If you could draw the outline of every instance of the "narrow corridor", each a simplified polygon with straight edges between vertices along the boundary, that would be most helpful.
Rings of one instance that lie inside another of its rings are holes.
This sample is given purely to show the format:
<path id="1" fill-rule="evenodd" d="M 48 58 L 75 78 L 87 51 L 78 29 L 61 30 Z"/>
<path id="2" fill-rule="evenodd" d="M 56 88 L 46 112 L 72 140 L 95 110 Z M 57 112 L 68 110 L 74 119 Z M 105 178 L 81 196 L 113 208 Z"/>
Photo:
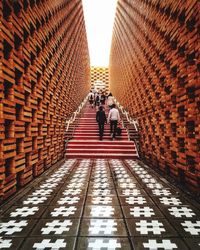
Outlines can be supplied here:
<path id="1" fill-rule="evenodd" d="M 187 197 L 165 180 L 159 177 L 155 172 L 139 161 L 135 160 L 101 159 L 83 159 L 79 160 L 69 159 L 60 166 L 46 172 L 3 205 L 2 209 L 0 233 L 0 249 L 7 249 L 91 249 L 107 249 L 111 250 L 116 249 L 152 249 L 182 249 L 200 249 L 199 243 L 200 225 L 199 217 L 200 213 L 198 205 Z"/>

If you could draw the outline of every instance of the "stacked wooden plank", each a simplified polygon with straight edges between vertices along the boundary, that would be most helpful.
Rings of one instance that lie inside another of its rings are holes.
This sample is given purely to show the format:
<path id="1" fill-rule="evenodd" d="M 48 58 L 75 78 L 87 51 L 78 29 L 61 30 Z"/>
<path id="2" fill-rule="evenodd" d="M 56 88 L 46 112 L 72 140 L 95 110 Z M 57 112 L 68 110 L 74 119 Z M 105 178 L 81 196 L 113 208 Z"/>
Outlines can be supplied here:
<path id="1" fill-rule="evenodd" d="M 0 75 L 0 195 L 1 199 L 5 199 L 16 191 L 18 187 L 23 186 L 59 160 L 64 157 L 64 140 L 65 118 L 75 111 L 78 106 L 89 90 L 89 80 L 90 71 L 88 49 L 83 13 L 82 4 L 80 0 L 72 0 L 68 1 L 62 0 L 30 0 L 32 1 L 23 0 L 15 1 L 8 0 L 0 2 L 0 52 L 1 56 Z"/>
<path id="2" fill-rule="evenodd" d="M 141 150 L 145 158 L 157 168 L 161 169 L 165 173 L 171 175 L 193 190 L 199 189 L 200 183 L 200 120 L 199 114 L 200 108 L 200 62 L 199 58 L 200 48 L 199 38 L 200 16 L 200 4 L 198 0 L 184 1 L 179 0 L 175 1 L 171 0 L 163 1 L 155 0 L 151 1 L 147 0 L 137 0 L 133 1 L 123 0 L 119 0 L 117 8 L 110 58 L 110 78 L 111 90 L 117 98 L 132 115 L 137 118 L 140 125 Z"/>

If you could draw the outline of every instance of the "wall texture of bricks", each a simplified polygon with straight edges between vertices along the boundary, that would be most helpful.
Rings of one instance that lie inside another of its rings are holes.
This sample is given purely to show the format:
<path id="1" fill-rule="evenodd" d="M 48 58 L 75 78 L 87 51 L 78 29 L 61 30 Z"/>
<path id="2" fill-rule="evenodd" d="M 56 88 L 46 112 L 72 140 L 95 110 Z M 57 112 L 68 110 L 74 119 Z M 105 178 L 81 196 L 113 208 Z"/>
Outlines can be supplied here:
<path id="1" fill-rule="evenodd" d="M 0 72 L 0 195 L 1 199 L 5 199 L 34 178 L 39 175 L 53 164 L 63 158 L 64 152 L 64 141 L 65 121 L 76 109 L 89 90 L 90 86 L 90 72 L 88 48 L 81 0 L 71 0 L 67 1 L 63 0 L 23 0 L 15 1 L 8 0 L 0 2 L 0 53 L 1 57 Z"/>
<path id="2" fill-rule="evenodd" d="M 118 3 L 113 36 L 110 60 L 110 83 L 112 92 L 123 106 L 129 111 L 132 116 L 138 119 L 140 127 L 140 134 L 141 152 L 145 159 L 157 168 L 161 170 L 166 174 L 172 176 L 193 190 L 199 189 L 200 183 L 200 84 L 199 78 L 200 74 L 200 62 L 199 58 L 200 46 L 199 40 L 200 24 L 200 4 L 198 0 L 184 1 L 179 0 L 175 1 L 171 0 L 163 1 L 155 0 L 151 1 L 147 0 L 137 0 L 133 1 L 123 0 L 119 0 Z"/>

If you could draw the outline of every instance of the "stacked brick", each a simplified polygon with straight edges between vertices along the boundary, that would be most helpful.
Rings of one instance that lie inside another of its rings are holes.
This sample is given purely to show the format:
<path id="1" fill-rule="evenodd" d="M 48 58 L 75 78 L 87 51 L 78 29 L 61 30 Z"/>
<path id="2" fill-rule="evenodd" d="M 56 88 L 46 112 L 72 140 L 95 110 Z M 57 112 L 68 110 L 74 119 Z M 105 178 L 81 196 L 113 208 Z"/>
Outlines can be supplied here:
<path id="1" fill-rule="evenodd" d="M 166 174 L 172 176 L 193 190 L 198 190 L 200 185 L 200 118 L 199 114 L 200 108 L 200 84 L 199 80 L 200 72 L 200 62 L 199 58 L 200 46 L 199 40 L 200 26 L 200 3 L 196 0 L 186 1 L 176 0 L 178 1 L 169 0 L 165 1 L 155 0 L 137 0 L 133 1 L 123 0 L 119 0 L 118 3 L 114 28 L 110 59 L 110 79 L 111 91 L 130 113 L 134 117 L 138 119 L 140 127 L 141 149 L 143 155 L 145 159 L 157 168 L 161 169 Z"/>
<path id="2" fill-rule="evenodd" d="M 64 134 L 66 117 L 70 116 L 76 109 L 89 90 L 90 72 L 89 59 L 82 4 L 80 0 L 59 0 L 55 1 L 51 0 L 20 0 L 18 1 L 4 0 L 0 2 L 0 53 L 1 57 L 0 74 L 0 194 L 1 200 L 6 198 L 15 192 L 17 188 L 23 186 L 58 161 L 64 157 Z"/>
<path id="3" fill-rule="evenodd" d="M 103 91 L 108 93 L 109 91 L 109 69 L 106 67 L 91 67 L 91 89 L 96 88 L 98 92 L 99 88 L 100 89 Z"/>

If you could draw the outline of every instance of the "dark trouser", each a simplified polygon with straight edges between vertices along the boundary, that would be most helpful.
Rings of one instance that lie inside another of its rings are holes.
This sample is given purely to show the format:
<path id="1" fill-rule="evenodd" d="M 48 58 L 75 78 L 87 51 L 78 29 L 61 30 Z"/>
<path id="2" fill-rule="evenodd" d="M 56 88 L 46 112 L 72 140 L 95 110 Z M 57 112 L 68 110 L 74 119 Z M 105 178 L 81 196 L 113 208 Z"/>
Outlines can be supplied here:
<path id="1" fill-rule="evenodd" d="M 104 129 L 104 124 L 99 123 L 99 133 L 100 137 L 103 137 Z"/>
<path id="2" fill-rule="evenodd" d="M 115 138 L 117 125 L 118 121 L 116 120 L 111 120 L 110 123 L 110 133 L 113 133 L 113 138 Z"/>

